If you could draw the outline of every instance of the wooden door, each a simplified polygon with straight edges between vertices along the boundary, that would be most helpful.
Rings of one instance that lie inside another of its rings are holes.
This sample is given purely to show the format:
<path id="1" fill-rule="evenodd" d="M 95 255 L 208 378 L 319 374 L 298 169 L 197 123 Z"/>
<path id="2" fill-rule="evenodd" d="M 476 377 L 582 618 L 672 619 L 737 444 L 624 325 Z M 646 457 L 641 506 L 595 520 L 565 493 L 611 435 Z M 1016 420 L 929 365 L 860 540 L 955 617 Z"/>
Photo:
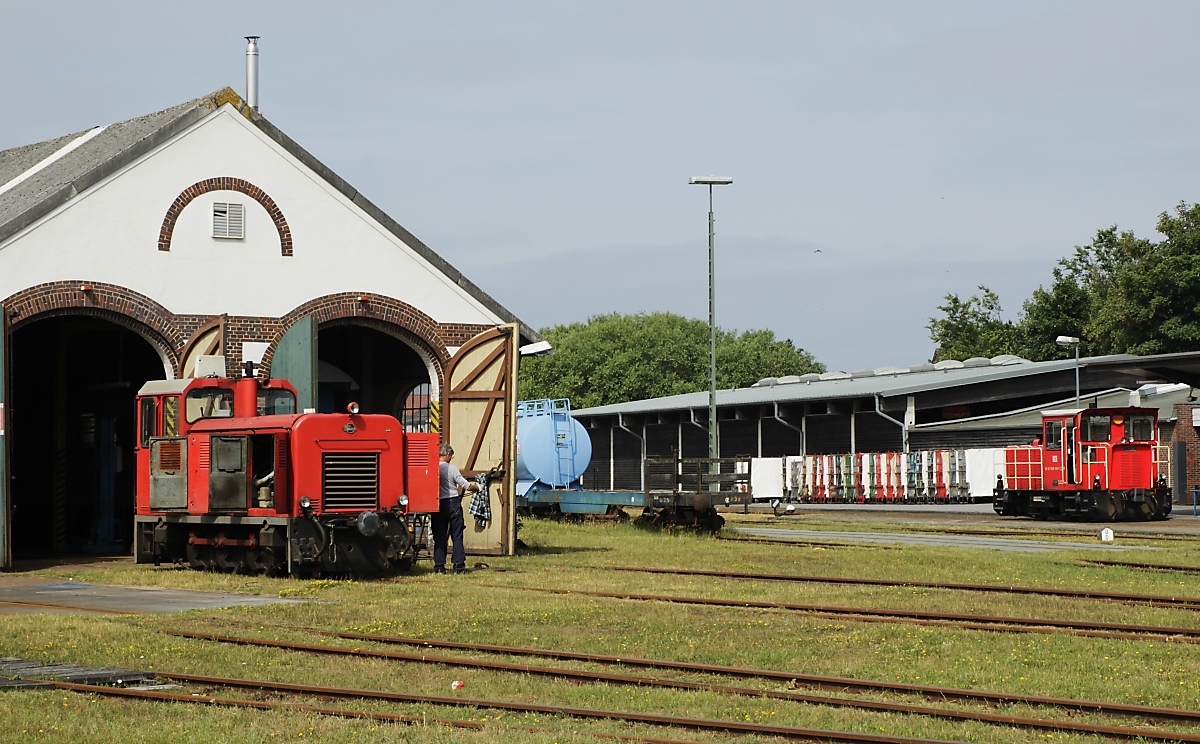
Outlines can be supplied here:
<path id="1" fill-rule="evenodd" d="M 317 371 L 317 328 L 312 316 L 306 316 L 292 325 L 282 336 L 273 357 L 270 372 L 272 378 L 288 380 L 297 390 L 297 413 L 315 412 L 317 407 L 318 380 Z"/>
<path id="2" fill-rule="evenodd" d="M 469 554 L 510 555 L 515 552 L 515 497 L 516 399 L 518 355 L 518 328 L 516 324 L 508 324 L 481 333 L 461 347 L 450 362 L 445 374 L 443 424 L 444 438 L 455 450 L 453 461 L 468 479 L 481 472 L 494 471 L 498 474 L 489 485 L 492 520 L 482 529 L 470 515 L 466 515 L 465 545 Z"/>

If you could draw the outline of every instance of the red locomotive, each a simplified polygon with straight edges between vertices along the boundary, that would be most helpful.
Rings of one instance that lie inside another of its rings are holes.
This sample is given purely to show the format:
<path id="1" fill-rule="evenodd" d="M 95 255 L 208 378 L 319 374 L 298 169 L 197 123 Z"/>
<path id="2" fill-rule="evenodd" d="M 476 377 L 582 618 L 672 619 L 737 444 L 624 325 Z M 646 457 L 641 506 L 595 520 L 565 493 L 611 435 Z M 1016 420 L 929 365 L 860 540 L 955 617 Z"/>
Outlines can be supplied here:
<path id="1" fill-rule="evenodd" d="M 346 414 L 296 413 L 296 390 L 284 380 L 262 380 L 249 376 L 238 379 L 206 378 L 147 382 L 138 395 L 137 494 L 134 549 L 137 563 L 179 562 L 195 568 L 274 575 L 359 574 L 408 570 L 417 555 L 410 515 L 438 510 L 438 435 L 404 432 L 400 422 L 392 416 L 360 414 L 353 403 Z"/>
<path id="2" fill-rule="evenodd" d="M 1156 453 L 1158 427 L 1156 409 L 1125 407 L 1043 412 L 1043 435 L 1030 445 L 1005 448 L 1005 473 L 997 479 L 993 509 L 1002 516 L 1029 516 L 1037 519 L 1062 518 L 1100 521 L 1165 520 L 1171 512 L 1170 492 L 1159 472 Z"/>

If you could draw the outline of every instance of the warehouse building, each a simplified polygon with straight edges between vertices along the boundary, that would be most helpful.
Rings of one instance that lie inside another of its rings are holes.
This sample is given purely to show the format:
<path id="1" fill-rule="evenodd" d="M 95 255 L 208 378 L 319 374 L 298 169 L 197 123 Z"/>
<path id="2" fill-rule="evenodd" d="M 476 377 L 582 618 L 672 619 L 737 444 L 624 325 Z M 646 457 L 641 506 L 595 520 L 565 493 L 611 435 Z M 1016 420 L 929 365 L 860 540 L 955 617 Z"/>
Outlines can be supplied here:
<path id="1" fill-rule="evenodd" d="M 228 375 L 239 375 L 247 361 L 298 386 L 301 408 L 340 410 L 353 398 L 365 413 L 392 413 L 414 428 L 429 426 L 431 403 L 444 399 L 447 367 L 458 349 L 482 331 L 512 323 L 523 344 L 542 341 L 536 333 L 264 117 L 231 89 L 227 88 L 152 114 L 0 152 L 0 491 L 0 568 L 12 559 L 62 551 L 121 552 L 128 550 L 133 510 L 134 396 L 145 381 L 193 376 L 200 358 L 224 356 Z"/>
<path id="2" fill-rule="evenodd" d="M 1200 483 L 1200 443 L 1192 418 L 1193 385 L 1200 388 L 1200 352 L 1142 357 L 1119 355 L 1066 360 L 1033 362 L 1010 355 L 939 363 L 764 379 L 750 388 L 717 391 L 720 456 L 727 457 L 783 458 L 788 456 L 988 448 L 1028 443 L 1040 434 L 1040 410 L 1074 406 L 1077 371 L 1082 405 L 1143 405 L 1160 408 L 1161 441 L 1187 443 L 1187 484 Z M 588 489 L 641 489 L 643 457 L 706 457 L 708 452 L 708 392 L 700 392 L 577 410 L 573 414 L 590 433 L 593 457 L 583 482 Z"/>

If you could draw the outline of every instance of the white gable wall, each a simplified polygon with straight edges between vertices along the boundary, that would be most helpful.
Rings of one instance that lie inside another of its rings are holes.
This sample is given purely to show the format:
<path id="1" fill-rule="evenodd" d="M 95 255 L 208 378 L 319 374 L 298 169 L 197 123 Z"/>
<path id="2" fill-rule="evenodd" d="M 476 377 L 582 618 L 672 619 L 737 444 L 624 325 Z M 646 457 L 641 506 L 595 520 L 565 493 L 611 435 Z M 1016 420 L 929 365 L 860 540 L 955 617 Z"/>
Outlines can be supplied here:
<path id="1" fill-rule="evenodd" d="M 116 284 L 152 298 L 174 313 L 279 317 L 313 298 L 340 292 L 373 292 L 407 302 L 441 323 L 494 324 L 503 321 L 244 118 L 228 103 L 171 141 L 128 166 L 0 245 L 0 298 L 41 283 L 65 280 L 84 280 Z M 282 257 L 277 229 L 263 207 L 248 195 L 230 191 L 209 192 L 194 199 L 177 219 L 170 252 L 158 251 L 158 236 L 165 214 L 178 195 L 196 182 L 215 177 L 237 177 L 258 186 L 276 202 L 290 227 L 295 255 Z M 246 209 L 245 240 L 211 238 L 212 203 L 220 201 L 242 203 Z"/>

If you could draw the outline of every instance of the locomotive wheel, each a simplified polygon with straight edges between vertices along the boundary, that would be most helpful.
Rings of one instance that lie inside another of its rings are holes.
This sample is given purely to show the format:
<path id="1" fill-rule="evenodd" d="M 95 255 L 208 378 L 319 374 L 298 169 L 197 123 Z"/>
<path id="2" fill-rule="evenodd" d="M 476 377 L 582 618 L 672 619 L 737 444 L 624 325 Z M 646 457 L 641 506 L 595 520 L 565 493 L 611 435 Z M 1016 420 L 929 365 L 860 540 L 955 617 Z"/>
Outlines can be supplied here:
<path id="1" fill-rule="evenodd" d="M 227 573 L 236 573 L 242 570 L 245 565 L 243 558 L 243 550 L 239 547 L 221 547 L 216 549 L 215 554 L 215 564 L 218 569 Z"/>
<path id="2" fill-rule="evenodd" d="M 1102 505 L 1098 507 L 1099 515 L 1098 521 L 1116 521 L 1119 514 L 1114 494 L 1102 494 L 1100 497 Z"/>
<path id="3" fill-rule="evenodd" d="M 190 567 L 196 570 L 208 570 L 212 568 L 210 549 L 206 546 L 200 546 L 188 544 L 186 550 L 186 559 Z"/>
<path id="4" fill-rule="evenodd" d="M 272 576 L 277 575 L 278 570 L 273 549 L 269 547 L 251 549 L 246 552 L 245 559 L 247 569 L 252 573 L 261 576 Z"/>

